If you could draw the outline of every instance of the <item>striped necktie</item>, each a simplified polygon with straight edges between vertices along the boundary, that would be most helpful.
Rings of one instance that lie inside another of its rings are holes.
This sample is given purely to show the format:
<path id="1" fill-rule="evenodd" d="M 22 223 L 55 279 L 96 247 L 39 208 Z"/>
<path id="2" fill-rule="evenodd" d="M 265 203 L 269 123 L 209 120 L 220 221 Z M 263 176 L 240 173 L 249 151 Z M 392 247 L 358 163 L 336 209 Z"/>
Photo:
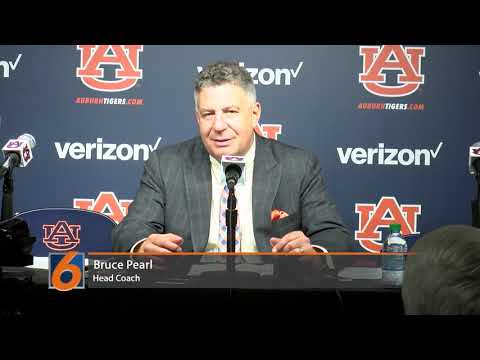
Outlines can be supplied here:
<path id="1" fill-rule="evenodd" d="M 227 252 L 227 233 L 226 216 L 227 202 L 229 191 L 226 183 L 221 194 L 220 201 L 219 227 L 219 236 L 218 240 L 219 252 Z M 240 252 L 241 248 L 240 244 L 241 244 L 240 219 L 239 213 L 237 212 L 237 222 L 235 232 L 235 252 Z M 237 209 L 238 211 L 238 197 L 237 199 Z"/>

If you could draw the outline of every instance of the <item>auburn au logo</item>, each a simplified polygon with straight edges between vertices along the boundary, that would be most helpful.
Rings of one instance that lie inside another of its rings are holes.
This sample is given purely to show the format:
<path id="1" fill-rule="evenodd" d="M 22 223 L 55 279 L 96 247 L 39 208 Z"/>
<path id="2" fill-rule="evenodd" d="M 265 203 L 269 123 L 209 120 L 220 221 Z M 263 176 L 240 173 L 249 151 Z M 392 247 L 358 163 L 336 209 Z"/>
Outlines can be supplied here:
<path id="1" fill-rule="evenodd" d="M 134 200 L 119 200 L 113 192 L 100 192 L 96 199 L 85 199 L 75 198 L 73 202 L 73 207 L 78 209 L 89 210 L 105 214 L 118 224 L 128 213 L 128 208 L 133 201 Z"/>
<path id="2" fill-rule="evenodd" d="M 80 244 L 79 232 L 81 229 L 81 225 L 71 225 L 66 221 L 62 220 L 54 224 L 47 224 L 43 225 L 44 235 L 43 239 L 43 243 L 50 249 L 57 251 L 65 251 L 73 249 Z"/>
<path id="3" fill-rule="evenodd" d="M 425 47 L 404 47 L 400 45 L 384 45 L 382 46 L 360 46 L 360 54 L 363 58 L 363 71 L 359 76 L 359 82 L 363 84 L 364 88 L 372 94 L 385 97 L 402 97 L 414 93 L 424 81 L 424 76 L 421 72 L 421 58 L 425 56 Z M 386 71 L 400 71 L 401 73 L 397 75 L 396 84 L 390 85 L 386 85 Z"/>
<path id="4" fill-rule="evenodd" d="M 364 203 L 355 205 L 355 212 L 359 214 L 359 226 L 357 231 L 355 231 L 355 240 L 359 241 L 361 246 L 369 252 L 380 252 L 382 245 L 382 233 L 379 228 L 388 228 L 390 224 L 395 223 L 401 224 L 401 234 L 407 236 L 413 234 L 420 234 L 417 231 L 417 216 L 421 214 L 421 205 L 399 205 L 395 197 L 391 197 L 383 196 L 377 204 L 370 204 Z"/>
<path id="5" fill-rule="evenodd" d="M 11 141 L 5 146 L 12 149 L 19 148 L 21 146 L 22 142 L 18 140 L 13 140 Z"/>
<path id="6" fill-rule="evenodd" d="M 133 87 L 142 76 L 143 72 L 139 67 L 139 54 L 143 49 L 143 45 L 78 45 L 77 48 L 81 52 L 80 59 L 80 66 L 76 70 L 76 76 L 88 87 L 95 90 L 109 92 L 117 92 L 127 90 Z M 104 70 L 100 65 L 117 65 L 118 67 L 115 71 L 115 77 L 112 81 L 104 78 Z"/>
<path id="7" fill-rule="evenodd" d="M 278 135 L 282 133 L 282 125 L 280 124 L 261 124 L 261 126 L 258 122 L 254 130 L 260 136 L 265 137 L 271 139 L 278 140 Z"/>
<path id="8" fill-rule="evenodd" d="M 23 150 L 23 157 L 25 162 L 28 162 L 30 160 L 31 156 L 30 150 L 29 149 L 27 145 L 26 144 Z"/>

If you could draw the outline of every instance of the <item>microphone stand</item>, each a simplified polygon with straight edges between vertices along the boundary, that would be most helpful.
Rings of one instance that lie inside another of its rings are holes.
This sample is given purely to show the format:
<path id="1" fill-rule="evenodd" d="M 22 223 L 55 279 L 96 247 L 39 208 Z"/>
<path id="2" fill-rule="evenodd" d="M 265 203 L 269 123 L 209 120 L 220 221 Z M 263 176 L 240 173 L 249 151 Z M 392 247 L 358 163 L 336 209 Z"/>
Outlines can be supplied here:
<path id="1" fill-rule="evenodd" d="M 33 244 L 36 240 L 35 236 L 31 236 L 28 225 L 25 220 L 18 218 L 13 218 L 13 202 L 14 182 L 13 175 L 15 167 L 19 165 L 19 157 L 10 156 L 0 168 L 0 177 L 4 177 L 3 186 L 3 192 L 1 213 L 0 220 L 0 279 L 1 281 L 2 266 L 24 266 L 33 264 L 32 248 Z"/>
<path id="2" fill-rule="evenodd" d="M 8 171 L 2 171 L 4 179 L 3 188 L 3 192 L 0 227 L 0 279 L 1 281 L 2 266 L 12 266 L 16 267 L 29 265 L 33 265 L 33 256 L 31 255 L 33 243 L 36 241 L 36 238 L 30 234 L 28 224 L 23 220 L 19 218 L 13 218 L 13 197 L 14 187 L 13 174 L 14 168 L 9 166 Z"/>
<path id="3" fill-rule="evenodd" d="M 234 192 L 234 188 L 235 184 L 233 182 L 229 182 L 228 185 L 229 193 L 227 201 L 226 217 L 227 235 L 227 253 L 235 253 L 235 237 L 237 221 L 238 211 L 236 208 L 236 198 Z M 235 256 L 227 255 L 227 272 L 233 274 L 235 271 Z"/>
<path id="4" fill-rule="evenodd" d="M 9 219 L 13 217 L 13 194 L 14 190 L 13 173 L 13 168 L 11 168 L 4 174 L 3 193 L 2 203 L 1 216 L 1 221 Z"/>
<path id="5" fill-rule="evenodd" d="M 19 157 L 9 156 L 5 162 L 0 168 L 0 177 L 4 177 L 2 203 L 1 216 L 0 221 L 4 221 L 13 217 L 13 193 L 14 189 L 13 172 L 15 167 L 19 165 L 20 161 Z"/>
<path id="6" fill-rule="evenodd" d="M 472 215 L 472 226 L 478 228 L 480 228 L 480 174 L 476 173 L 475 177 L 477 184 L 477 195 L 476 199 L 471 201 Z"/>

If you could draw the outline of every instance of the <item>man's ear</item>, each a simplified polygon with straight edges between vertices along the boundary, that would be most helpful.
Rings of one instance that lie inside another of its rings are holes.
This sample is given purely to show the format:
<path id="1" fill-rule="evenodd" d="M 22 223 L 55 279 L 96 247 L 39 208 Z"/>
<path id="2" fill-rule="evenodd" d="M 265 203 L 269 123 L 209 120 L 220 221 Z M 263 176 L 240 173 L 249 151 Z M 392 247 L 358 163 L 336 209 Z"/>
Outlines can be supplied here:
<path id="1" fill-rule="evenodd" d="M 252 118 L 253 126 L 256 127 L 260 118 L 261 114 L 261 104 L 258 102 L 257 102 L 253 105 L 252 114 Z"/>
<path id="2" fill-rule="evenodd" d="M 198 125 L 200 121 L 200 116 L 197 110 L 195 110 L 195 118 Z"/>

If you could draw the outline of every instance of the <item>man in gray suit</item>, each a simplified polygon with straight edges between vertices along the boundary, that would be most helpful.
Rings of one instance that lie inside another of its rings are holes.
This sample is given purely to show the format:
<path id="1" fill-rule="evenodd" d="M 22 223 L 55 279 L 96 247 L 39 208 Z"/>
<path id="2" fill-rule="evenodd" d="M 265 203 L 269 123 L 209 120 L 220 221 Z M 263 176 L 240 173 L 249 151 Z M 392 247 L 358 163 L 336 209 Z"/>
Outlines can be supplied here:
<path id="1" fill-rule="evenodd" d="M 234 155 L 245 156 L 245 169 L 235 191 L 238 200 L 239 236 L 237 243 L 241 252 L 292 252 L 305 253 L 317 251 L 349 251 L 351 246 L 351 236 L 337 213 L 335 206 L 328 198 L 318 162 L 315 156 L 295 147 L 255 135 L 254 130 L 260 118 L 261 106 L 256 100 L 255 87 L 249 73 L 237 64 L 224 62 L 208 65 L 200 74 L 196 81 L 194 94 L 196 113 L 200 136 L 181 143 L 164 147 L 153 152 L 145 165 L 140 187 L 126 217 L 113 230 L 113 250 L 149 253 L 188 251 L 202 252 L 225 251 L 224 242 L 219 235 L 224 227 L 222 223 L 222 192 L 226 183 L 220 162 L 223 155 Z"/>

